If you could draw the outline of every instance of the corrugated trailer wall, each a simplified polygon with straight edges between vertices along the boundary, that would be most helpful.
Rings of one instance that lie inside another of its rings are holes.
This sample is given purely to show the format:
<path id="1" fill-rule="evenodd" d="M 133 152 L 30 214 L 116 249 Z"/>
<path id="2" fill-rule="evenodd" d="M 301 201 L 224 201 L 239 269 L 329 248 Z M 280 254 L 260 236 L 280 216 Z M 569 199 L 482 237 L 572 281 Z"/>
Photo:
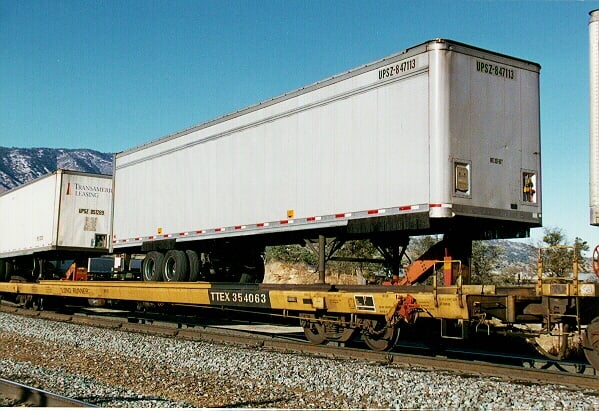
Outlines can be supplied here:
<path id="1" fill-rule="evenodd" d="M 589 59 L 590 65 L 589 69 L 590 105 L 589 122 L 590 162 L 590 223 L 592 225 L 599 225 L 599 10 L 595 10 L 590 13 L 589 26 Z"/>
<path id="2" fill-rule="evenodd" d="M 451 203 L 457 198 L 486 210 L 495 205 L 474 192 L 475 172 L 472 157 L 490 157 L 471 145 L 479 143 L 464 126 L 457 137 L 470 151 L 457 156 L 469 166 L 468 193 L 455 196 L 451 132 L 455 118 L 490 115 L 468 97 L 466 105 L 453 96 L 450 46 L 455 43 L 434 40 L 388 58 L 241 111 L 117 155 L 115 161 L 114 239 L 116 248 L 167 237 L 240 235 L 248 232 L 243 229 L 287 230 L 347 224 L 349 220 L 381 211 L 380 215 L 400 212 L 423 213 L 428 217 L 431 202 L 438 206 L 435 217 L 452 217 Z M 517 170 L 499 176 L 509 179 L 515 199 L 504 199 L 501 204 L 502 219 L 520 197 L 521 163 L 517 160 Z M 536 71 L 532 86 L 538 88 L 538 65 L 520 60 L 510 60 L 521 68 Z M 536 131 L 522 137 L 539 143 L 538 126 Z M 522 156 L 519 144 L 503 154 Z M 496 94 L 495 87 L 483 82 L 488 93 Z M 539 216 L 526 220 L 530 224 L 540 224 Z M 462 46 L 463 50 L 480 54 L 479 50 Z M 538 122 L 538 102 L 533 100 L 537 109 L 533 114 Z M 518 123 L 523 124 L 522 114 L 518 112 Z M 303 227 L 291 224 L 311 222 Z M 540 202 L 533 207 L 540 213 Z M 341 215 L 344 219 L 326 218 Z M 462 106 L 457 112 L 451 106 Z"/>

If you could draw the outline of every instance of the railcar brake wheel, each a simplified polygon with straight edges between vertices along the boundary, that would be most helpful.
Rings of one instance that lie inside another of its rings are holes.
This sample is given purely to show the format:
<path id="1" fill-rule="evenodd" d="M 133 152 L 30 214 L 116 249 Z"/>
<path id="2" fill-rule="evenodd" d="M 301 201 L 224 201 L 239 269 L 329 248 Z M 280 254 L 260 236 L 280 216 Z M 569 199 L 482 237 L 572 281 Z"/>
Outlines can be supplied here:
<path id="1" fill-rule="evenodd" d="M 587 327 L 583 335 L 584 352 L 587 359 L 592 366 L 595 370 L 599 370 L 599 317 L 596 317 Z"/>
<path id="2" fill-rule="evenodd" d="M 599 245 L 597 245 L 594 249 L 592 257 L 592 264 L 595 275 L 599 277 Z"/>
<path id="3" fill-rule="evenodd" d="M 369 348 L 375 351 L 387 351 L 394 347 L 399 337 L 399 327 L 395 326 L 389 326 L 384 322 L 380 320 L 371 320 L 370 325 L 367 329 L 363 330 L 362 338 Z"/>

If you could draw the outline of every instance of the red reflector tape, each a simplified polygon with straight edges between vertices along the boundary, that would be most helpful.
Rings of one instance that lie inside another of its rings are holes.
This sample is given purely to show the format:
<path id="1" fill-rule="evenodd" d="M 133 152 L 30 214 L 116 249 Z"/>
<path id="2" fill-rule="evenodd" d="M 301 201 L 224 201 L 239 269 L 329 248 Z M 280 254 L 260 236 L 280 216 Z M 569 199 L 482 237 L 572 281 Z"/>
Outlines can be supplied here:
<path id="1" fill-rule="evenodd" d="M 309 222 L 311 222 L 316 221 L 316 217 L 308 217 L 306 220 Z"/>
<path id="2" fill-rule="evenodd" d="M 289 222 L 289 220 L 282 220 L 281 219 L 280 224 L 285 225 L 283 224 L 288 224 Z"/>

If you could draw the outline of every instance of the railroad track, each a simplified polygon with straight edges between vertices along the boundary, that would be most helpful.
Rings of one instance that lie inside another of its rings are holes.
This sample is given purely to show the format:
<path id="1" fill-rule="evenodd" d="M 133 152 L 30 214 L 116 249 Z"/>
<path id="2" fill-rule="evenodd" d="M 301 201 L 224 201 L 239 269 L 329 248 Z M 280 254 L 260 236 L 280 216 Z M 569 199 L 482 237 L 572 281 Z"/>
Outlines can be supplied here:
<path id="1" fill-rule="evenodd" d="M 52 407 L 57 407 L 61 408 L 68 407 L 96 407 L 95 405 L 42 390 L 4 379 L 0 379 L 0 395 L 10 401 L 9 406 Z"/>
<path id="2" fill-rule="evenodd" d="M 47 311 L 33 311 L 0 304 L 0 310 L 8 313 L 57 321 L 61 321 L 159 336 L 180 338 L 188 340 L 235 344 L 279 351 L 292 352 L 343 360 L 363 360 L 382 364 L 418 367 L 457 373 L 465 375 L 482 375 L 519 383 L 534 384 L 552 384 L 563 385 L 578 389 L 594 389 L 599 395 L 599 375 L 585 375 L 574 372 L 563 372 L 564 368 L 558 362 L 555 370 L 544 368 L 529 368 L 521 366 L 504 365 L 485 361 L 476 361 L 437 356 L 410 354 L 403 352 L 378 352 L 365 349 L 342 347 L 331 345 L 311 345 L 300 337 L 296 330 L 281 334 L 281 328 L 275 328 L 270 331 L 254 326 L 248 326 L 246 330 L 192 324 L 188 321 L 169 322 L 159 316 L 132 316 L 124 312 L 120 316 L 69 314 L 64 314 Z M 545 364 L 552 364 L 546 360 Z"/>

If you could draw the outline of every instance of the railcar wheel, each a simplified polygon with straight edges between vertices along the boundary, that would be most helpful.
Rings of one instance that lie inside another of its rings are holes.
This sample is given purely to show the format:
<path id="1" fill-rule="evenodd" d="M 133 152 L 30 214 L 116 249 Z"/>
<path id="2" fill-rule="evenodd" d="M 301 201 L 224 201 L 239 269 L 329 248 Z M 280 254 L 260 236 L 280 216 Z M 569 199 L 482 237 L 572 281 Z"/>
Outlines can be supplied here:
<path id="1" fill-rule="evenodd" d="M 188 259 L 189 267 L 189 282 L 195 282 L 199 280 L 201 270 L 201 266 L 199 257 L 196 251 L 192 250 L 186 250 L 186 254 Z"/>
<path id="2" fill-rule="evenodd" d="M 164 254 L 160 252 L 156 251 L 150 251 L 146 256 L 143 262 L 142 267 L 142 277 L 144 281 L 162 281 L 162 270 L 161 270 L 164 258 Z"/>
<path id="3" fill-rule="evenodd" d="M 594 249 L 592 256 L 592 265 L 595 275 L 599 277 L 599 245 L 597 245 Z"/>
<path id="4" fill-rule="evenodd" d="M 316 345 L 324 343 L 326 341 L 326 337 L 325 328 L 323 324 L 316 319 L 314 315 L 302 315 L 300 321 L 300 326 L 303 326 L 304 333 L 309 342 Z"/>
<path id="5" fill-rule="evenodd" d="M 385 322 L 381 320 L 373 320 L 375 319 L 365 321 L 365 327 L 363 330 L 362 338 L 369 348 L 375 351 L 387 351 L 394 347 L 399 337 L 399 328 L 396 326 L 390 326 Z"/>
<path id="6" fill-rule="evenodd" d="M 569 342 L 568 332 L 569 328 L 567 324 L 560 323 L 556 325 L 554 329 L 557 334 L 552 336 L 543 335 L 529 340 L 538 353 L 551 360 L 558 361 L 563 360 L 566 356 L 568 350 Z"/>
<path id="7" fill-rule="evenodd" d="M 162 265 L 162 273 L 164 281 L 170 282 L 171 281 L 184 281 L 187 279 L 189 270 L 188 258 L 185 252 L 180 250 L 169 250 L 165 256 Z"/>
<path id="8" fill-rule="evenodd" d="M 44 309 L 44 297 L 42 296 L 33 296 L 31 302 L 31 306 L 30 308 L 35 311 L 43 311 Z"/>
<path id="9" fill-rule="evenodd" d="M 594 369 L 599 371 L 599 317 L 596 317 L 587 327 L 583 335 L 583 340 L 585 356 Z"/>

